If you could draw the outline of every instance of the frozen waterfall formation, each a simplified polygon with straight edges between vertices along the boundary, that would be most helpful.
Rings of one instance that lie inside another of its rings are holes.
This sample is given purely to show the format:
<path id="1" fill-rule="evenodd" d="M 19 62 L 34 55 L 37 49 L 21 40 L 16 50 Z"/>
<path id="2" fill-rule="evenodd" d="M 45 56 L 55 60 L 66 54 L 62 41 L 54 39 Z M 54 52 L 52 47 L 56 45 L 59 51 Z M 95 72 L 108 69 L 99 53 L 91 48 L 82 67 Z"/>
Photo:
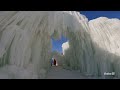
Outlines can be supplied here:
<path id="1" fill-rule="evenodd" d="M 69 47 L 65 52 L 65 56 L 64 54 L 62 58 L 64 61 L 64 66 L 65 68 L 69 67 L 71 69 L 76 69 L 80 71 L 82 73 L 87 75 L 91 75 L 97 77 L 99 76 L 103 78 L 113 78 L 113 76 L 109 76 L 109 77 L 104 75 L 105 71 L 107 73 L 115 72 L 114 78 L 115 77 L 120 78 L 120 38 L 119 40 L 120 32 L 120 20 L 116 19 L 110 19 L 103 17 L 98 18 L 94 20 L 88 21 L 88 20 L 85 16 L 80 14 L 79 12 L 71 11 L 4 11 L 0 12 L 0 78 L 45 78 L 45 75 L 50 66 L 51 47 L 52 47 L 51 41 L 51 37 L 57 39 L 59 39 L 62 35 L 69 39 Z"/>

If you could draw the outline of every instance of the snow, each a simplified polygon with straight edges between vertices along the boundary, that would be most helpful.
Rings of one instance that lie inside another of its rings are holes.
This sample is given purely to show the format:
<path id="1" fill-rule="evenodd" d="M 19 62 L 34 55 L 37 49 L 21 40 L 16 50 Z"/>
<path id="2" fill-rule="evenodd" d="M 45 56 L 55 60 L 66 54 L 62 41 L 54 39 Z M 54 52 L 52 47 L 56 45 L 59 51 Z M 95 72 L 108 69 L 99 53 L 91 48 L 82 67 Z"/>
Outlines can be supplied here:
<path id="1" fill-rule="evenodd" d="M 116 75 L 119 79 L 120 78 L 120 74 L 119 71 L 120 73 L 119 69 L 120 70 L 119 66 L 120 62 L 120 42 L 119 38 L 120 34 L 118 33 L 120 33 L 120 29 L 119 24 L 120 26 L 120 20 L 115 18 L 111 19 L 105 18 L 106 17 L 102 17 L 95 19 L 91 21 L 89 21 L 90 33 L 92 40 L 96 45 L 98 49 L 99 48 L 100 48 L 102 52 L 103 53 L 96 51 L 95 53 L 96 61 L 100 63 L 101 63 L 100 69 L 101 67 L 101 72 L 99 73 L 102 73 L 106 71 L 111 73 L 112 71 L 115 72 L 115 77 Z M 100 57 L 99 60 L 96 58 Z"/>
<path id="2" fill-rule="evenodd" d="M 80 74 L 79 72 L 75 71 L 71 71 L 64 69 L 61 67 L 52 67 L 52 68 L 48 73 L 46 79 L 88 79 L 88 77 L 86 77 Z"/>
<path id="3" fill-rule="evenodd" d="M 4 66 L 4 67 L 0 69 L 0 79 L 31 79 L 29 78 L 33 79 L 37 79 L 38 78 L 37 74 L 36 74 L 29 70 L 15 66 L 16 65 L 6 65 L 8 66 Z"/>
<path id="4" fill-rule="evenodd" d="M 87 17 L 86 17 L 78 12 L 72 11 L 33 11 L 2 11 L 4 12 L 0 12 L 0 65 L 1 69 L 0 72 L 0 76 L 3 78 L 45 78 L 46 74 L 50 67 L 51 50 L 52 46 L 51 41 L 51 37 L 55 39 L 59 39 L 62 35 L 67 38 L 68 38 L 69 42 L 69 47 L 68 49 L 64 51 L 65 55 L 58 57 L 63 61 L 62 63 L 64 68 L 68 68 L 72 70 L 78 70 L 81 72 L 80 73 L 97 76 L 101 76 L 103 78 L 107 78 L 104 76 L 104 72 L 115 72 L 115 77 L 120 79 L 120 42 L 119 38 L 120 34 L 120 20 L 118 19 L 109 19 L 105 17 L 101 17 L 90 21 L 88 21 Z"/>
<path id="5" fill-rule="evenodd" d="M 62 44 L 63 55 L 65 55 L 65 49 L 66 51 L 69 47 L 69 42 L 66 42 Z"/>
<path id="6" fill-rule="evenodd" d="M 67 70 L 59 66 L 57 67 L 52 67 L 50 71 L 47 73 L 46 78 L 47 79 L 102 79 L 102 77 L 97 77 L 85 75 L 81 73 L 78 71 L 71 70 Z"/>

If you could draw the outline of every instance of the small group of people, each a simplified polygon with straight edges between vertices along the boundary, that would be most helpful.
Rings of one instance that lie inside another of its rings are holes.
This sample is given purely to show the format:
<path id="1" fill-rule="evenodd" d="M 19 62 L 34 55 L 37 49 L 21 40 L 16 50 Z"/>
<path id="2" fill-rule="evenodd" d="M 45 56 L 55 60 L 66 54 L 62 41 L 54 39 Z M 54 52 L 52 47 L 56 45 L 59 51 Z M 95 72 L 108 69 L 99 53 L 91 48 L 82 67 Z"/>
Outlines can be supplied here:
<path id="1" fill-rule="evenodd" d="M 58 65 L 56 60 L 54 59 L 56 58 L 52 58 L 51 62 L 51 66 L 57 66 Z"/>

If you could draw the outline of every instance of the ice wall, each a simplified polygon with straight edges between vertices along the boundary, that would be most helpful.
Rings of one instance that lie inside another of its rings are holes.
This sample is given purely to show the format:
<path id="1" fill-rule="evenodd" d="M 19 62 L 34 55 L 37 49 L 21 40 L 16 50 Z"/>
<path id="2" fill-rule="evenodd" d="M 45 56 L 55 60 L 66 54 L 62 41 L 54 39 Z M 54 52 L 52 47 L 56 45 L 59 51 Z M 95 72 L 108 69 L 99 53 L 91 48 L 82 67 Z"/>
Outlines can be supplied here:
<path id="1" fill-rule="evenodd" d="M 49 61 L 50 45 L 50 35 L 52 30 L 49 28 L 52 28 L 51 23 L 49 19 L 51 18 L 52 20 L 51 13 L 49 12 L 25 12 L 21 11 L 19 12 L 18 12 L 9 19 L 7 19 L 7 20 L 1 28 L 1 33 L 0 31 L 1 36 L 0 45 L 0 61 L 1 66 L 8 65 L 16 65 L 17 67 L 26 69 L 29 65 L 33 65 L 30 67 L 32 68 L 31 71 L 36 73 L 39 77 L 37 78 L 41 78 L 40 75 L 48 69 L 49 65 Z M 13 14 L 16 12 L 11 12 L 7 12 L 3 14 L 10 18 L 11 14 L 12 13 Z M 4 19 L 1 22 L 1 23 L 7 18 L 1 17 L 0 18 Z M 29 79 L 29 76 L 28 77 Z"/>
<path id="2" fill-rule="evenodd" d="M 90 34 L 93 42 L 95 43 L 97 47 L 95 52 L 94 51 L 95 57 L 97 62 L 101 63 L 101 65 L 98 65 L 101 75 L 104 72 L 115 72 L 115 76 L 119 78 L 120 78 L 120 66 L 119 68 L 120 62 L 120 42 L 119 38 L 120 34 L 120 20 L 116 18 L 110 19 L 109 19 L 106 17 L 102 17 L 89 21 L 90 30 Z M 97 50 L 99 47 L 102 51 L 102 53 L 98 51 Z"/>
<path id="3" fill-rule="evenodd" d="M 109 19 L 105 17 L 101 17 L 94 20 L 89 21 L 89 23 L 86 22 L 86 26 L 85 28 L 85 24 L 84 24 L 83 28 L 80 32 L 74 33 L 69 33 L 69 34 L 71 37 L 69 41 L 69 46 L 71 47 L 65 51 L 66 55 L 64 56 L 65 64 L 66 62 L 65 67 L 71 69 L 79 69 L 81 73 L 82 73 L 96 77 L 107 78 L 113 78 L 115 77 L 120 78 L 120 69 L 119 65 L 120 61 L 120 51 L 119 47 L 120 47 L 119 43 L 119 39 L 120 27 L 119 29 L 120 24 L 120 20 L 118 19 Z M 105 76 L 104 73 L 113 73 L 114 71 L 115 75 Z M 84 22 L 81 24 L 85 23 L 85 21 Z"/>
<path id="4" fill-rule="evenodd" d="M 0 63 L 1 67 L 4 67 L 6 65 L 14 65 L 20 68 L 26 69 L 27 67 L 31 65 L 32 69 L 30 69 L 30 70 L 38 75 L 38 78 L 42 78 L 39 76 L 48 69 L 50 65 L 49 65 L 51 50 L 51 43 L 50 38 L 52 37 L 56 39 L 60 38 L 62 33 L 64 36 L 68 37 L 68 31 L 74 32 L 75 31 L 79 31 L 80 26 L 78 21 L 80 17 L 76 17 L 80 14 L 78 12 L 70 11 L 55 11 L 57 12 L 51 11 L 35 11 L 37 12 L 29 11 L 11 11 L 13 12 L 7 11 L 3 11 L 5 12 L 1 12 L 0 17 L 0 41 Z"/>

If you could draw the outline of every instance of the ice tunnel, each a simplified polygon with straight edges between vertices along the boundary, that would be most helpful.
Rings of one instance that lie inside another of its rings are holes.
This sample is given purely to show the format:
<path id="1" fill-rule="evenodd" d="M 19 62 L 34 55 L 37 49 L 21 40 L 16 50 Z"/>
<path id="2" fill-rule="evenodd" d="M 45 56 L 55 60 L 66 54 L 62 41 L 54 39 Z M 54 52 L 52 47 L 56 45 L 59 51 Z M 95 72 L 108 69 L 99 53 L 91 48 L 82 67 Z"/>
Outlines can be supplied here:
<path id="1" fill-rule="evenodd" d="M 45 76 L 50 67 L 51 49 L 52 46 L 51 41 L 51 37 L 57 39 L 61 38 L 62 35 L 69 39 L 69 47 L 65 52 L 66 54 L 62 57 L 61 57 L 64 61 L 63 63 L 65 68 L 68 68 L 76 70 L 80 70 L 80 72 L 87 75 L 91 75 L 97 77 L 97 76 L 101 76 L 102 78 L 106 78 L 106 76 L 104 76 L 104 72 L 114 72 L 116 73 L 114 77 L 119 77 L 120 77 L 120 57 L 119 59 L 120 51 L 119 46 L 120 46 L 119 42 L 119 38 L 118 38 L 120 30 L 119 25 L 120 25 L 120 21 L 112 18 L 113 24 L 110 23 L 111 19 L 104 18 L 100 18 L 90 21 L 83 15 L 82 16 L 79 12 L 71 11 L 3 11 L 5 12 L 0 12 L 0 78 L 45 78 Z M 113 78 L 113 77 L 109 77 L 109 78 Z"/>

